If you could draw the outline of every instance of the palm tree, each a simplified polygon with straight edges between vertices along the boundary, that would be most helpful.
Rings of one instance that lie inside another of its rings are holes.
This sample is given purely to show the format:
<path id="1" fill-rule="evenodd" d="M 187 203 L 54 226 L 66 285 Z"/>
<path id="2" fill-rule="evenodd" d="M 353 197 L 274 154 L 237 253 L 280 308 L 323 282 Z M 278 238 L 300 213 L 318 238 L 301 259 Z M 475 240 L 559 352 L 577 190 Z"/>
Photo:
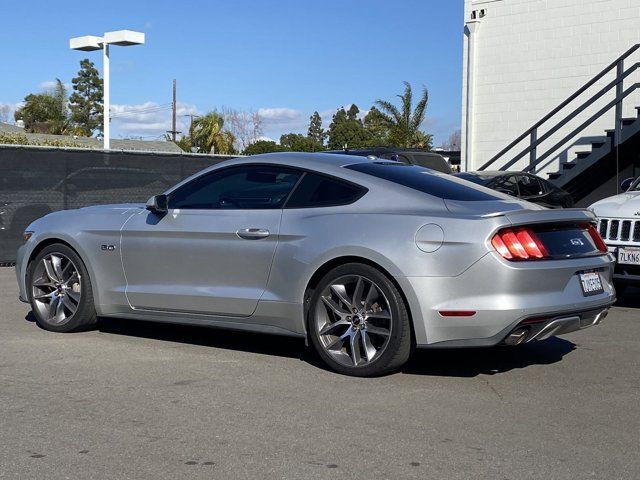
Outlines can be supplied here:
<path id="1" fill-rule="evenodd" d="M 216 112 L 211 112 L 193 120 L 190 135 L 191 145 L 197 148 L 199 152 L 204 153 L 230 154 L 234 153 L 234 147 L 235 137 L 227 130 L 223 130 L 224 122 L 224 118 Z"/>
<path id="2" fill-rule="evenodd" d="M 404 94 L 396 96 L 401 99 L 401 104 L 399 108 L 388 101 L 382 100 L 376 100 L 375 104 L 379 107 L 380 111 L 376 114 L 379 118 L 380 122 L 388 128 L 389 132 L 388 142 L 393 146 L 404 147 L 408 148 L 412 147 L 431 148 L 431 135 L 426 134 L 420 130 L 420 126 L 424 120 L 426 108 L 428 103 L 428 90 L 424 88 L 420 99 L 412 113 L 412 89 L 410 84 L 406 81 L 404 83 L 405 87 Z"/>

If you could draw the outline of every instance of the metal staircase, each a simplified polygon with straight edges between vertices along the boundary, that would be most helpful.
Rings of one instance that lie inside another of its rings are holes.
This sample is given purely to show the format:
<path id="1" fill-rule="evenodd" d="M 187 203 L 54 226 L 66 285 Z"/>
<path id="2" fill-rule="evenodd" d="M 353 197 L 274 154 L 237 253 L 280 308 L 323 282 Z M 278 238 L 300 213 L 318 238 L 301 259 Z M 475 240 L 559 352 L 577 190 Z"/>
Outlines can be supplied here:
<path id="1" fill-rule="evenodd" d="M 625 89 L 624 81 L 640 67 L 640 60 L 625 68 L 625 62 L 640 49 L 638 43 L 613 62 L 562 103 L 478 169 L 508 170 L 520 166 L 528 157 L 528 164 L 519 170 L 534 173 L 546 172 L 551 182 L 568 191 L 579 201 L 601 184 L 634 162 L 638 155 L 640 140 L 640 107 L 636 107 L 636 117 L 622 118 L 625 99 L 640 88 L 640 83 L 636 82 Z M 616 113 L 613 128 L 605 131 L 606 135 L 597 137 L 585 137 L 585 130 L 612 110 Z M 576 127 L 569 125 L 574 120 L 590 107 L 598 109 Z M 566 154 L 577 145 L 587 145 L 587 150 L 576 152 L 572 159 Z M 612 75 L 613 79 L 594 93 L 592 87 Z M 614 98 L 607 102 L 607 93 L 613 93 Z M 553 164 L 558 171 L 548 171 Z M 522 143 L 528 140 L 528 145 L 522 149 Z"/>

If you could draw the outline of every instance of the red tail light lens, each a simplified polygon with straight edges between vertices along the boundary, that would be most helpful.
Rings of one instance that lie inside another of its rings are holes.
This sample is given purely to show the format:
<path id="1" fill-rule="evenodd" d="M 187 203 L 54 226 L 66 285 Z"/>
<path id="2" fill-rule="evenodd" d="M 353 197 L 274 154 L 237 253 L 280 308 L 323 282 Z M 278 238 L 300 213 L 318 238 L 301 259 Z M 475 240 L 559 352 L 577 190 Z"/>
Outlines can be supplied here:
<path id="1" fill-rule="evenodd" d="M 495 234 L 491 242 L 493 246 L 500 255 L 506 259 L 511 260 L 526 260 L 543 259 L 549 256 L 545 247 L 533 230 L 526 228 L 517 228 L 513 229 L 504 229 Z"/>
<path id="2" fill-rule="evenodd" d="M 608 250 L 607 246 L 602 238 L 600 234 L 597 230 L 594 225 L 590 224 L 583 225 L 584 226 L 593 240 L 595 244 L 599 251 L 603 252 L 607 252 Z"/>

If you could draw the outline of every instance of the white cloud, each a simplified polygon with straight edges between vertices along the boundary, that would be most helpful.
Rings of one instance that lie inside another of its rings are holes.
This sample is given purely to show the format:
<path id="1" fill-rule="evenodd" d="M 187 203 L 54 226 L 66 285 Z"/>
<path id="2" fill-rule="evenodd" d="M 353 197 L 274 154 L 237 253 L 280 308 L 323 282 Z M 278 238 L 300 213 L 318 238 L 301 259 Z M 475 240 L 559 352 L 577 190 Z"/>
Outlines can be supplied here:
<path id="1" fill-rule="evenodd" d="M 295 133 L 306 132 L 310 116 L 299 110 L 285 107 L 268 108 L 264 107 L 257 110 L 257 113 L 262 117 L 264 134 L 268 137 L 279 139 L 282 134 L 287 133 Z"/>
<path id="2" fill-rule="evenodd" d="M 265 120 L 274 123 L 280 123 L 285 122 L 285 123 L 297 120 L 303 116 L 301 111 L 289 108 L 258 108 L 258 114 Z"/>
<path id="3" fill-rule="evenodd" d="M 42 91 L 47 92 L 51 91 L 55 88 L 57 84 L 57 80 L 49 80 L 41 82 L 39 86 Z M 70 91 L 73 87 L 71 83 L 63 83 L 63 85 L 67 91 Z"/>
<path id="4" fill-rule="evenodd" d="M 145 102 L 140 104 L 111 104 L 112 127 L 115 135 L 129 137 L 162 137 L 167 131 L 171 130 L 171 104 L 159 104 L 155 102 Z M 183 132 L 188 131 L 190 123 L 189 115 L 195 115 L 200 113 L 195 105 L 177 102 L 176 114 L 177 118 L 177 130 Z"/>

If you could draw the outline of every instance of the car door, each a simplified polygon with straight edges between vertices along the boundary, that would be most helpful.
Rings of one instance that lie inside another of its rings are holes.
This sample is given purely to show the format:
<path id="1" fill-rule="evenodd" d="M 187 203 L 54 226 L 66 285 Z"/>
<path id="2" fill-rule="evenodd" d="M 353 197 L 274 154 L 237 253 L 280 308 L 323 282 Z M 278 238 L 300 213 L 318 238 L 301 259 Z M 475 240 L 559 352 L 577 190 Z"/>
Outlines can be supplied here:
<path id="1" fill-rule="evenodd" d="M 283 167 L 264 165 L 242 165 L 214 171 L 200 176 L 169 194 L 167 214 L 159 215 L 146 210 L 132 217 L 123 227 L 121 249 L 127 284 L 126 295 L 132 307 L 138 309 L 184 312 L 231 316 L 251 316 L 266 286 L 278 238 L 283 204 L 301 174 L 297 171 Z"/>

